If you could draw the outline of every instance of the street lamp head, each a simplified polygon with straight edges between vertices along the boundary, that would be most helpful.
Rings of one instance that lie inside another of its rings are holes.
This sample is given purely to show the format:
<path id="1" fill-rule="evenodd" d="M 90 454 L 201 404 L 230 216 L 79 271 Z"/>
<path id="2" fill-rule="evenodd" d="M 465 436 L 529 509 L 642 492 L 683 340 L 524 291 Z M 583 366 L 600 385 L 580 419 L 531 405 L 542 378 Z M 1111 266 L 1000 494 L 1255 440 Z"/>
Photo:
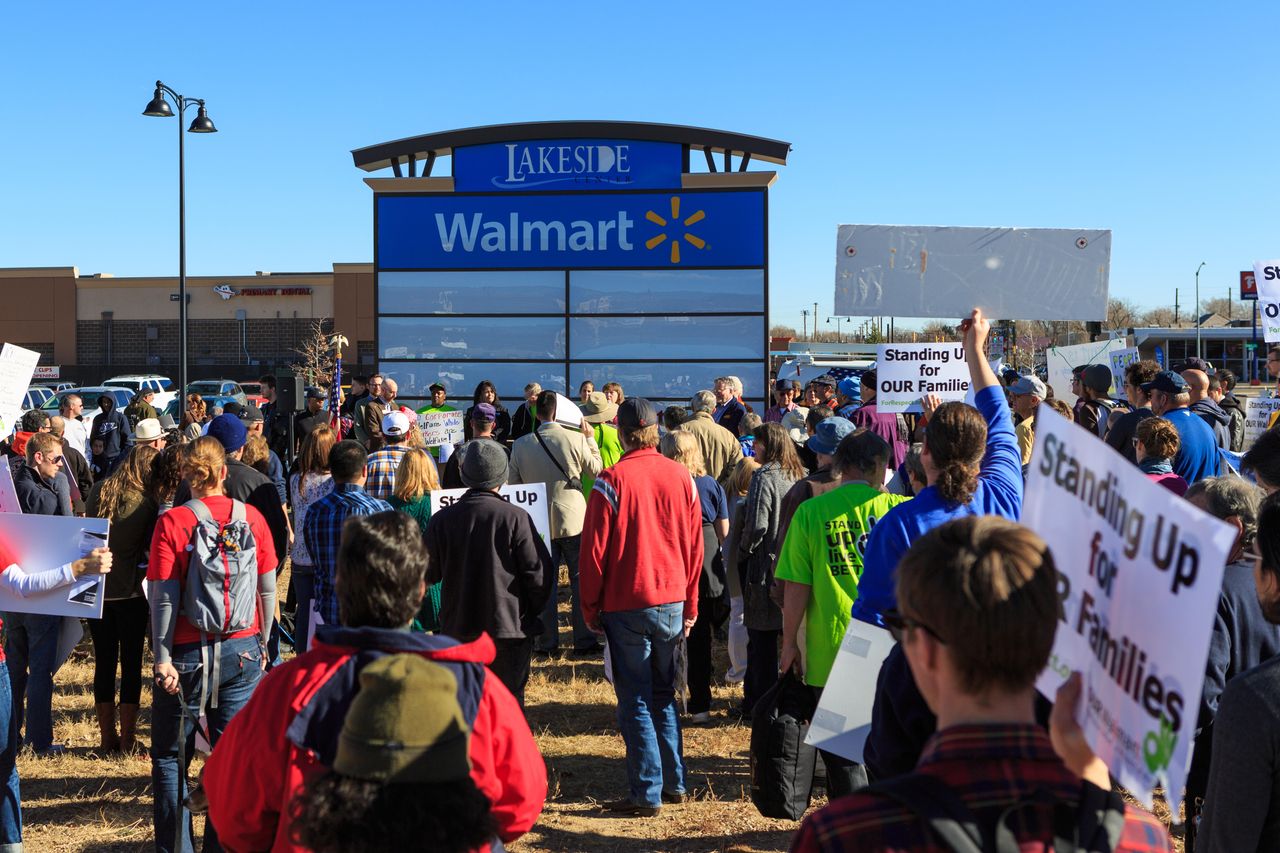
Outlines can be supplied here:
<path id="1" fill-rule="evenodd" d="M 168 102 L 164 97 L 161 89 L 157 87 L 153 97 L 144 110 L 142 115 L 156 117 L 172 117 L 174 114 Z"/>
<path id="2" fill-rule="evenodd" d="M 197 115 L 189 127 L 188 132 L 195 133 L 209 133 L 218 132 L 212 121 L 208 118 L 206 109 L 201 101 L 200 103 Z"/>

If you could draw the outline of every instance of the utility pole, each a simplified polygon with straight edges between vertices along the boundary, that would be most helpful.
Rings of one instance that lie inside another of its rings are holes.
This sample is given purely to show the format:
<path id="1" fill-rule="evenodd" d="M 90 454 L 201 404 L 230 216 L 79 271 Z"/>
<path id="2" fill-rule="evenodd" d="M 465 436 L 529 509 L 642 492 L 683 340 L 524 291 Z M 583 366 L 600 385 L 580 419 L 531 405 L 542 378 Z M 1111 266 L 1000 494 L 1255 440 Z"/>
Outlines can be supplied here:
<path id="1" fill-rule="evenodd" d="M 1228 287 L 1227 291 L 1228 321 L 1230 322 L 1232 319 L 1233 304 L 1232 303 L 1232 288 Z"/>
<path id="2" fill-rule="evenodd" d="M 1179 324 L 1179 311 L 1180 307 L 1179 300 L 1179 290 L 1175 287 L 1175 314 L 1174 325 L 1176 328 Z"/>
<path id="3" fill-rule="evenodd" d="M 807 340 L 808 337 L 807 332 L 807 318 L 809 314 L 808 309 L 802 309 L 802 339 Z"/>
<path id="4" fill-rule="evenodd" d="M 814 301 L 813 306 L 813 314 L 815 323 L 814 336 L 816 340 L 818 331 L 818 303 Z"/>
<path id="5" fill-rule="evenodd" d="M 1196 312 L 1195 318 L 1196 328 L 1196 358 L 1202 358 L 1201 332 L 1201 322 L 1199 292 L 1199 277 L 1200 271 L 1206 263 L 1202 261 L 1198 267 L 1195 274 Z"/>

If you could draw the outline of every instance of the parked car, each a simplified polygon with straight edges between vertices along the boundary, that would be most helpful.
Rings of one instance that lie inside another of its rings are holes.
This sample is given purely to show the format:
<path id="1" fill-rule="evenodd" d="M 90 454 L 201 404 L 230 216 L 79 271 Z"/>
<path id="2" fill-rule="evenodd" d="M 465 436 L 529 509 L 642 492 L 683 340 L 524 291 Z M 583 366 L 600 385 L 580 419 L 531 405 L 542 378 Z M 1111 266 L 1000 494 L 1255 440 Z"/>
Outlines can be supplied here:
<path id="1" fill-rule="evenodd" d="M 115 399 L 117 410 L 123 411 L 133 397 L 133 392 L 123 387 L 92 386 L 72 388 L 60 392 L 46 401 L 41 408 L 51 415 L 58 413 L 61 407 L 61 402 L 68 394 L 75 394 L 81 397 L 84 407 L 80 420 L 87 425 L 91 425 L 92 421 L 100 412 L 98 401 L 103 394 L 109 394 Z"/>
<path id="2" fill-rule="evenodd" d="M 206 404 L 208 411 L 216 407 L 221 407 L 233 400 L 245 407 L 248 403 L 248 398 L 241 386 L 237 383 L 227 379 L 216 379 L 212 380 L 202 380 L 189 383 L 183 396 L 184 401 L 186 396 L 193 393 L 199 394 Z"/>
<path id="3" fill-rule="evenodd" d="M 22 406 L 22 411 L 26 411 L 34 408 L 41 408 L 47 400 L 54 396 L 54 392 L 50 389 L 42 386 L 30 386 L 26 392 Z"/>
<path id="4" fill-rule="evenodd" d="M 104 381 L 105 386 L 128 388 L 135 395 L 140 389 L 146 389 L 154 391 L 156 395 L 152 403 L 153 407 L 162 412 L 177 395 L 173 382 L 167 377 L 156 374 L 145 375 L 125 375 L 113 377 Z"/>

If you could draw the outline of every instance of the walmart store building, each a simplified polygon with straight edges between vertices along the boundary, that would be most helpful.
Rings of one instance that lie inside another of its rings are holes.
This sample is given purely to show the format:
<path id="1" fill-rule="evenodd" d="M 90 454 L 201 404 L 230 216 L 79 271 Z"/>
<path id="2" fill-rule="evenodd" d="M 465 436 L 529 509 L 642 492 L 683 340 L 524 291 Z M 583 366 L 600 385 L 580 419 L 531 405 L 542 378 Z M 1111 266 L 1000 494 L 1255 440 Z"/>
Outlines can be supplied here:
<path id="1" fill-rule="evenodd" d="M 761 403 L 767 383 L 768 274 L 767 192 L 777 175 L 751 166 L 785 163 L 790 146 L 785 142 L 702 128 L 626 122 L 554 122 L 492 126 L 441 132 L 354 150 L 354 165 L 369 172 L 391 171 L 391 175 L 365 179 L 374 192 L 374 349 L 379 370 L 397 380 L 404 401 L 427 400 L 429 384 L 443 381 L 454 398 L 469 398 L 478 382 L 492 380 L 505 400 L 519 400 L 528 381 L 572 395 L 582 381 L 621 383 L 626 395 L 680 404 L 721 374 L 741 377 L 749 400 Z M 440 173 L 447 157 L 451 174 Z"/>

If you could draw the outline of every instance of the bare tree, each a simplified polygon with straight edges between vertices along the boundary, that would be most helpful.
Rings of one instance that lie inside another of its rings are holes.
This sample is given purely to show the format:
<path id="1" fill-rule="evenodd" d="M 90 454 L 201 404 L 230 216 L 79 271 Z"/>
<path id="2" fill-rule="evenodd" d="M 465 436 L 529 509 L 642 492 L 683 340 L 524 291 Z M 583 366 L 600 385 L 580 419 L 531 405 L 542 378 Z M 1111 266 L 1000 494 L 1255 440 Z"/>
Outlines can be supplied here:
<path id="1" fill-rule="evenodd" d="M 1175 319 L 1175 313 L 1173 309 L 1166 306 L 1149 309 L 1142 317 L 1142 321 L 1145 325 L 1153 327 L 1170 327 L 1174 325 Z"/>
<path id="2" fill-rule="evenodd" d="M 934 320 L 924 324 L 920 332 L 920 336 L 924 342 L 951 342 L 959 339 L 959 332 L 956 326 L 940 320 Z"/>
<path id="3" fill-rule="evenodd" d="M 792 327 L 784 325 L 774 325 L 769 328 L 769 333 L 770 337 L 788 337 L 794 339 L 799 337 L 797 331 Z"/>
<path id="4" fill-rule="evenodd" d="M 1108 302 L 1106 315 L 1105 328 L 1115 330 L 1121 330 L 1130 328 L 1136 325 L 1141 312 L 1139 308 L 1132 301 L 1113 297 Z"/>
<path id="5" fill-rule="evenodd" d="M 300 361 L 289 365 L 295 374 L 303 377 L 308 386 L 329 386 L 335 365 L 334 348 L 332 341 L 332 330 L 333 324 L 331 318 L 319 318 L 312 321 L 310 329 L 301 346 L 293 351 L 300 356 Z"/>

